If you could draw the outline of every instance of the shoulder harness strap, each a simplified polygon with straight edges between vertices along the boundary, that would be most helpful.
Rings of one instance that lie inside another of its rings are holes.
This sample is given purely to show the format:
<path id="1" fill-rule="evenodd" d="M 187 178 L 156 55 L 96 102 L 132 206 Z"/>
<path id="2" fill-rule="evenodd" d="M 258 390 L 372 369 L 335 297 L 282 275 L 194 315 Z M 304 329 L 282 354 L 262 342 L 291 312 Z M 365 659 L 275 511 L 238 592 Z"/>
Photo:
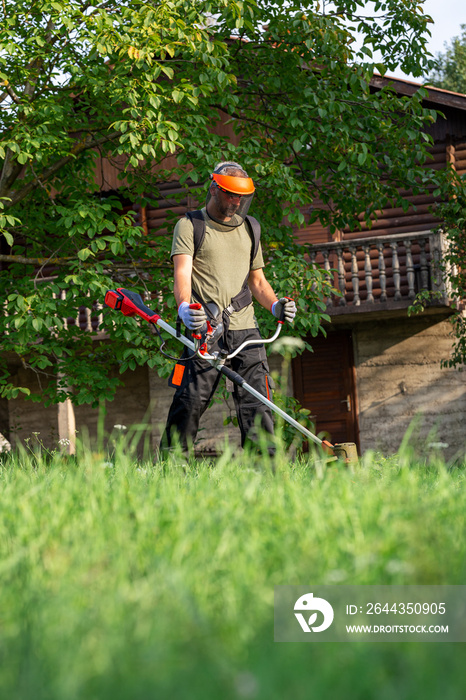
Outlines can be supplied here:
<path id="1" fill-rule="evenodd" d="M 261 229 L 260 224 L 258 220 L 251 216 L 247 215 L 245 218 L 245 220 L 249 226 L 249 231 L 252 235 L 253 243 L 251 251 L 251 260 L 250 265 L 251 269 L 254 260 L 257 254 L 259 246 L 261 233 Z"/>
<path id="2" fill-rule="evenodd" d="M 201 210 L 194 210 L 196 211 L 187 212 L 186 217 L 192 222 L 193 226 L 193 237 L 194 247 L 193 260 L 196 256 L 196 255 L 204 240 L 206 227 L 204 218 Z"/>

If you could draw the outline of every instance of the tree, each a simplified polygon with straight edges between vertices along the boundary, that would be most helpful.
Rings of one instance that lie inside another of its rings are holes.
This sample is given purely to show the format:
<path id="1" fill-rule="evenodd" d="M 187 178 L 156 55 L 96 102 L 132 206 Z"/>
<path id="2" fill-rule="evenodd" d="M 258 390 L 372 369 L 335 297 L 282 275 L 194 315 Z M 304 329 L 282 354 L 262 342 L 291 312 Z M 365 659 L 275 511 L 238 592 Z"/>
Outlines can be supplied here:
<path id="1" fill-rule="evenodd" d="M 449 295 L 452 300 L 452 314 L 449 319 L 452 325 L 454 341 L 452 351 L 449 357 L 442 361 L 442 366 L 463 369 L 466 364 L 466 271 L 464 264 L 466 257 L 466 178 L 451 170 L 438 191 L 442 196 L 442 202 L 438 208 L 438 213 L 442 220 L 442 228 L 446 235 L 447 243 L 442 259 L 439 263 L 443 278 L 449 291 Z M 419 311 L 423 311 L 425 307 L 430 301 L 430 296 L 437 293 L 432 292 L 420 301 Z"/>
<path id="2" fill-rule="evenodd" d="M 438 208 L 448 240 L 448 245 L 442 263 L 443 275 L 450 288 L 454 303 L 454 313 L 451 317 L 455 341 L 452 354 L 443 364 L 449 367 L 463 367 L 466 363 L 466 320 L 464 314 L 466 302 L 466 274 L 464 268 L 464 262 L 466 255 L 466 179 L 451 170 L 449 178 L 445 180 L 441 191 L 444 203 Z M 437 53 L 435 70 L 429 75 L 429 83 L 437 87 L 466 94 L 466 24 L 461 24 L 461 35 L 453 38 L 448 46 L 445 42 L 445 53 Z"/>
<path id="3" fill-rule="evenodd" d="M 437 87 L 456 92 L 462 93 L 466 93 L 466 24 L 462 24 L 461 27 L 462 32 L 460 36 L 453 37 L 449 45 L 445 42 L 445 53 L 437 53 L 437 64 L 434 70 L 429 77 L 429 83 Z"/>
<path id="4" fill-rule="evenodd" d="M 423 191 L 436 175 L 423 167 L 430 140 L 422 131 L 437 115 L 422 107 L 422 89 L 411 98 L 399 98 L 389 86 L 374 93 L 369 84 L 374 70 L 382 74 L 398 66 L 417 77 L 431 68 L 425 50 L 429 22 L 417 0 L 378 0 L 368 5 L 364 0 L 341 0 L 323 13 L 315 1 L 265 0 L 105 0 L 95 4 L 82 0 L 4 0 L 0 46 L 0 167 L 0 225 L 3 236 L 0 273 L 2 354 L 1 378 L 2 396 L 9 398 L 30 390 L 12 383 L 6 358 L 13 356 L 37 373 L 43 387 L 30 398 L 50 402 L 72 397 L 77 404 L 112 396 L 118 380 L 108 377 L 108 365 L 117 363 L 121 371 L 146 363 L 164 373 L 164 359 L 156 351 L 149 330 L 114 313 L 103 317 L 108 339 L 104 343 L 63 319 L 75 318 L 80 307 L 94 308 L 109 287 L 128 286 L 157 296 L 157 305 L 165 319 L 174 321 L 168 237 L 148 238 L 123 205 L 129 202 L 142 205 L 157 197 L 159 184 L 174 179 L 199 187 L 194 191 L 202 202 L 208 174 L 216 161 L 231 157 L 243 163 L 258 184 L 254 212 L 261 219 L 269 274 L 277 291 L 297 295 L 301 314 L 294 333 L 316 335 L 326 314 L 322 298 L 330 283 L 322 270 L 310 268 L 302 249 L 293 242 L 292 227 L 304 224 L 303 208 L 311 211 L 307 220 L 321 219 L 334 230 L 347 224 L 355 225 L 361 212 L 369 223 L 371 213 L 385 205 L 408 206 L 400 190 Z M 99 189 L 95 163 L 98 157 L 122 163 L 122 189 L 106 197 Z M 219 117 L 230 122 L 239 137 L 237 147 L 210 128 Z M 352 36 L 355 30 L 364 38 L 359 49 Z M 372 50 L 380 49 L 382 60 L 374 62 Z M 324 205 L 310 209 L 317 196 Z M 271 323 L 265 314 L 260 323 Z"/>

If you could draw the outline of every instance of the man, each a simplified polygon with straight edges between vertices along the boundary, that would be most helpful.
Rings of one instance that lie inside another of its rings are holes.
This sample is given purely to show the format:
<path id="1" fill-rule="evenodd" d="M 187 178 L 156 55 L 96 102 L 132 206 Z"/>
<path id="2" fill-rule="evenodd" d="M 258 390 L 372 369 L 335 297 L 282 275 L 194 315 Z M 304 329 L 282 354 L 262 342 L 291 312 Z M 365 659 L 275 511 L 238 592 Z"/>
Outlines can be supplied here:
<path id="1" fill-rule="evenodd" d="M 197 250 L 193 222 L 189 215 L 177 222 L 174 232 L 171 255 L 174 265 L 174 291 L 179 317 L 189 331 L 199 332 L 207 325 L 206 309 L 218 308 L 223 313 L 224 333 L 218 344 L 230 353 L 246 340 L 257 338 L 258 344 L 249 345 L 230 361 L 231 367 L 264 396 L 269 396 L 269 371 L 264 346 L 259 344 L 261 338 L 253 311 L 252 296 L 279 319 L 284 315 L 285 320 L 292 322 L 296 313 L 295 302 L 287 298 L 278 299 L 263 272 L 264 263 L 258 238 L 245 218 L 254 194 L 253 181 L 239 164 L 234 162 L 224 162 L 217 165 L 212 175 L 205 206 L 199 216 L 202 220 L 203 239 Z M 166 449 L 178 438 L 185 451 L 194 444 L 200 419 L 210 402 L 220 379 L 220 373 L 199 357 L 185 360 L 182 380 L 178 384 L 169 413 L 162 445 Z M 270 409 L 242 388 L 234 385 L 233 395 L 243 447 L 248 440 L 255 440 L 254 426 L 258 417 L 263 430 L 273 435 L 273 421 Z M 194 302 L 203 302 L 200 309 Z"/>

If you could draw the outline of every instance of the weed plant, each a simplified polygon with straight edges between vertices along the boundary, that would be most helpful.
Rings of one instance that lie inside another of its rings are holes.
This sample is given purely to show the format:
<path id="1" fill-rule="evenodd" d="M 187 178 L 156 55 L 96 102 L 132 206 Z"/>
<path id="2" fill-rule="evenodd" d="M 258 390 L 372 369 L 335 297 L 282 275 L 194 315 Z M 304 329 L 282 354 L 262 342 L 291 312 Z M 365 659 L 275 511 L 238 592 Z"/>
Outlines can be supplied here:
<path id="1" fill-rule="evenodd" d="M 1 457 L 0 478 L 0 697 L 10 700 L 143 700 L 158 698 L 196 700 L 328 698 L 398 700 L 457 700 L 465 696 L 464 645 L 444 643 L 277 644 L 273 642 L 273 586 L 284 584 L 464 584 L 466 572 L 465 514 L 466 505 L 464 461 L 448 464 L 435 452 L 421 455 L 406 441 L 399 453 L 388 458 L 368 452 L 353 471 L 340 462 L 326 462 L 323 455 L 313 454 L 290 460 L 282 450 L 274 460 L 248 452 L 233 456 L 227 447 L 217 460 L 187 460 L 176 454 L 165 462 L 137 461 L 124 439 L 108 455 L 79 445 L 76 457 L 22 451 Z"/>

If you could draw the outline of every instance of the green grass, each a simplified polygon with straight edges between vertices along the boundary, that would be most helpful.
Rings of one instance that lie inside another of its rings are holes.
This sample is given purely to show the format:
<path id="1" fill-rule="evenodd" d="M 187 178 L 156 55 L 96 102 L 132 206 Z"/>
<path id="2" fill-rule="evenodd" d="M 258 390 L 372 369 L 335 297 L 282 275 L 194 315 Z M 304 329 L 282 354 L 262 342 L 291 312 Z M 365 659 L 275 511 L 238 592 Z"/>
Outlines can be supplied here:
<path id="1" fill-rule="evenodd" d="M 339 463 L 328 465 L 278 458 L 273 472 L 268 461 L 250 455 L 234 458 L 227 452 L 215 462 L 182 462 L 176 459 L 161 464 L 139 463 L 119 448 L 111 459 L 84 449 L 76 459 L 20 453 L 4 459 L 0 471 L 0 697 L 10 700 L 71 700 L 228 699 L 256 698 L 267 700 L 326 698 L 400 700 L 413 698 L 455 700 L 465 696 L 464 645 L 443 643 L 274 644 L 273 639 L 273 590 L 278 584 L 465 584 L 466 575 L 465 513 L 466 504 L 464 463 L 450 468 L 434 456 L 420 458 L 407 448 L 389 459 L 369 453 L 354 474 Z"/>

